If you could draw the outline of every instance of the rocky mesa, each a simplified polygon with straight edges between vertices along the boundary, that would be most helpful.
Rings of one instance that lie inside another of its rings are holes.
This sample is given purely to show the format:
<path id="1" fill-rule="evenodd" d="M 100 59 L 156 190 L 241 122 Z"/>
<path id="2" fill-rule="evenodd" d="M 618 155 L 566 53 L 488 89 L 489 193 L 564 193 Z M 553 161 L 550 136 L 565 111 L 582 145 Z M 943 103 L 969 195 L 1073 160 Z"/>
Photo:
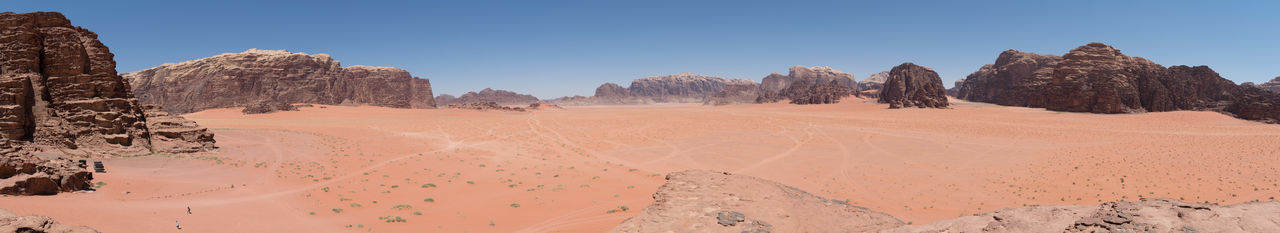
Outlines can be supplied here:
<path id="1" fill-rule="evenodd" d="M 760 84 L 760 94 L 756 102 L 761 103 L 768 103 L 775 102 L 785 99 L 793 100 L 800 99 L 822 99 L 818 96 L 837 94 L 816 90 L 820 88 L 842 92 L 856 92 L 859 84 L 854 80 L 854 76 L 825 66 L 806 67 L 802 66 L 792 66 L 786 76 L 775 72 L 763 78 Z M 800 101 L 806 103 L 817 103 L 809 101 Z"/>
<path id="2" fill-rule="evenodd" d="M 385 67 L 363 66 L 342 67 L 339 62 L 326 54 L 293 53 L 285 50 L 270 50 L 250 49 L 240 53 L 227 53 L 211 57 L 177 63 L 170 63 L 144 70 L 123 74 L 132 84 L 133 90 L 142 103 L 157 105 L 175 113 L 187 113 L 214 108 L 237 108 L 267 100 L 288 103 L 300 103 L 338 105 L 368 105 L 399 108 L 436 108 L 429 80 L 412 76 L 404 69 Z"/>

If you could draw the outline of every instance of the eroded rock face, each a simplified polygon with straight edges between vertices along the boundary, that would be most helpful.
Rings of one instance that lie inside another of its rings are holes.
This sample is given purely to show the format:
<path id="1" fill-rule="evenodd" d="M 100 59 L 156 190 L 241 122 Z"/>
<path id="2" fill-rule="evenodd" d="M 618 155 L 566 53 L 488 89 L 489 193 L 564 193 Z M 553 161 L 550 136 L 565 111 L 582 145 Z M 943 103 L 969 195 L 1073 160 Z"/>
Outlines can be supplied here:
<path id="1" fill-rule="evenodd" d="M 909 63 L 905 63 L 893 68 L 887 81 L 879 92 L 880 96 L 879 103 L 889 103 L 891 108 L 920 107 L 918 108 L 945 108 L 949 106 L 946 95 L 946 91 L 941 79 L 936 72 L 929 68 Z"/>
<path id="2" fill-rule="evenodd" d="M 854 89 L 842 85 L 835 81 L 827 83 L 809 83 L 814 80 L 800 80 L 789 85 L 783 92 L 789 94 L 791 104 L 829 104 L 838 103 L 841 99 L 855 94 Z"/>
<path id="3" fill-rule="evenodd" d="M 406 71 L 397 68 L 366 66 L 341 67 L 340 63 L 326 54 L 293 53 L 283 50 L 267 50 L 251 49 L 241 53 L 228 53 L 206 58 L 178 63 L 171 63 L 140 71 L 123 74 L 132 84 L 135 93 L 143 103 L 157 105 L 175 113 L 187 113 L 214 108 L 229 108 L 244 107 L 263 100 L 270 100 L 288 103 L 306 103 L 336 105 L 369 105 L 400 108 L 435 108 L 436 104 L 431 91 L 429 80 L 413 77 Z"/>
<path id="4" fill-rule="evenodd" d="M 628 232 L 770 232 L 774 229 L 783 229 L 787 232 L 872 232 L 902 226 L 903 222 L 886 214 L 851 205 L 841 201 L 821 198 L 795 188 L 759 178 L 702 170 L 693 170 L 668 174 L 666 183 L 653 195 L 655 201 L 638 215 L 628 219 L 609 232 Z"/>
<path id="5" fill-rule="evenodd" d="M 82 226 L 72 226 L 64 225 L 55 221 L 50 217 L 34 215 L 24 216 L 18 216 L 8 210 L 0 209 L 0 232 L 29 233 L 97 233 L 98 231 L 88 227 Z"/>
<path id="6" fill-rule="evenodd" d="M 960 79 L 956 81 L 955 81 L 952 88 L 947 89 L 947 95 L 949 96 L 958 98 L 959 94 L 959 91 L 963 88 L 965 80 L 966 79 Z"/>
<path id="7" fill-rule="evenodd" d="M 442 95 L 436 98 L 438 104 L 445 105 L 464 104 L 475 103 L 492 102 L 503 105 L 524 105 L 539 102 L 539 99 L 531 95 L 521 94 L 515 92 L 503 90 L 496 90 L 487 88 L 477 92 L 469 92 L 457 97 L 449 95 Z"/>
<path id="8" fill-rule="evenodd" d="M 805 87 L 814 87 L 815 84 L 826 84 L 833 83 L 837 86 L 843 87 L 851 90 L 855 92 L 858 90 L 858 84 L 854 79 L 852 74 L 845 73 L 826 67 L 818 66 L 812 67 L 794 66 L 790 68 L 788 75 L 783 75 L 776 73 L 771 74 L 762 79 L 760 86 L 760 95 L 757 99 L 757 103 L 767 103 L 776 102 L 785 99 L 792 99 L 803 98 L 807 95 L 812 96 L 814 95 L 810 92 L 814 89 Z M 807 84 L 810 86 L 792 87 L 797 84 L 803 85 Z"/>

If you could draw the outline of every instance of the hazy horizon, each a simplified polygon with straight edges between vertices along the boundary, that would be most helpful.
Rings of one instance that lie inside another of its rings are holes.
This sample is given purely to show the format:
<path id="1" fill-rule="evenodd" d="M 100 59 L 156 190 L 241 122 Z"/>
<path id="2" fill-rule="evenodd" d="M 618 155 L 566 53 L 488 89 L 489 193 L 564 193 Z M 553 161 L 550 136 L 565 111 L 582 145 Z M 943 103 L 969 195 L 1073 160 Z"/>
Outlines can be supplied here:
<path id="1" fill-rule="evenodd" d="M 253 48 L 329 54 L 345 66 L 365 65 L 403 68 L 418 77 L 431 79 L 435 93 L 457 95 L 486 88 L 509 90 L 543 98 L 592 94 L 596 86 L 610 81 L 625 86 L 633 79 L 686 72 L 730 78 L 758 80 L 771 73 L 786 73 L 789 66 L 827 66 L 855 75 L 857 81 L 907 61 L 936 69 L 947 85 L 994 61 L 999 53 L 1008 49 L 1058 55 L 1090 42 L 1103 42 L 1122 50 L 1126 55 L 1144 57 L 1162 65 L 1207 65 L 1234 82 L 1264 82 L 1280 75 L 1276 67 L 1280 29 L 1240 22 L 1280 22 L 1274 11 L 1280 3 L 1264 1 L 1202 3 L 1157 1 L 1116 2 L 1102 1 L 1066 2 L 967 2 L 933 1 L 873 3 L 828 2 L 784 3 L 748 1 L 676 2 L 539 2 L 387 3 L 314 1 L 303 5 L 288 3 L 214 2 L 127 4 L 67 1 L 4 1 L 8 12 L 61 11 L 76 25 L 92 30 L 114 52 L 120 73 Z"/>

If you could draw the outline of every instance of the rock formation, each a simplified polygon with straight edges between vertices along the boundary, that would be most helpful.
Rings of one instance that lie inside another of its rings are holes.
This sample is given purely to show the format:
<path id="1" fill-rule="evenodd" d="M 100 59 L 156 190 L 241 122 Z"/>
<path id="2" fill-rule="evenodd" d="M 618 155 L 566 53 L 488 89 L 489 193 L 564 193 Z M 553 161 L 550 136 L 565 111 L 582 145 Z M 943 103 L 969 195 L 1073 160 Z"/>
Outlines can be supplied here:
<path id="1" fill-rule="evenodd" d="M 559 109 L 563 109 L 563 108 L 557 105 L 544 103 L 533 103 L 526 107 L 527 110 L 548 110 Z"/>
<path id="2" fill-rule="evenodd" d="M 846 203 L 842 201 L 825 199 L 792 187 L 758 178 L 711 171 L 694 170 L 667 174 L 667 181 L 653 196 L 654 202 L 639 214 L 626 220 L 610 231 L 618 233 L 699 232 L 869 232 L 902 226 L 903 222 L 889 215 Z"/>
<path id="3" fill-rule="evenodd" d="M 890 104 L 890 108 L 917 107 L 922 108 L 945 108 L 949 105 L 944 87 L 941 78 L 932 69 L 910 63 L 905 63 L 895 67 L 890 71 L 890 75 L 883 87 L 879 92 L 880 97 L 879 102 Z"/>
<path id="4" fill-rule="evenodd" d="M 1223 108 L 1239 91 L 1236 85 L 1205 66 L 1192 67 L 1178 66 L 1166 68 L 1143 58 L 1126 56 L 1113 47 L 1100 43 L 1091 43 L 1074 49 L 1062 57 L 1018 52 L 1013 50 L 1006 51 L 998 57 L 995 64 L 988 65 L 967 77 L 962 88 L 958 91 L 957 98 L 973 101 L 1012 106 L 1039 107 L 1057 111 L 1112 113 L 1150 112 L 1184 110 L 1206 110 Z"/>
<path id="5" fill-rule="evenodd" d="M 449 95 L 442 95 L 436 98 L 437 103 L 441 105 L 446 105 L 491 102 L 503 105 L 524 105 L 539 102 L 539 99 L 531 95 L 524 94 L 503 90 L 496 90 L 487 88 L 477 92 L 469 92 L 457 97 Z"/>
<path id="6" fill-rule="evenodd" d="M 196 122 L 188 120 L 180 116 L 173 115 L 164 111 L 159 106 L 149 105 L 143 105 L 142 109 L 146 117 L 147 126 L 151 139 L 152 150 L 157 152 L 178 153 L 190 153 L 204 151 L 209 151 L 215 149 L 215 143 L 214 134 L 203 127 L 198 126 Z"/>
<path id="7" fill-rule="evenodd" d="M 341 67 L 340 63 L 326 54 L 309 55 L 304 53 L 293 53 L 283 50 L 267 50 L 251 49 L 241 53 L 230 53 L 179 63 L 170 63 L 140 71 L 123 74 L 132 83 L 134 92 L 143 103 L 158 105 L 174 113 L 187 113 L 214 108 L 230 108 L 245 107 L 263 100 L 271 100 L 288 103 L 303 103 L 337 105 L 369 105 L 400 108 L 434 108 L 436 104 L 431 91 L 429 80 L 413 77 L 408 72 L 398 68 L 362 66 Z"/>
<path id="8" fill-rule="evenodd" d="M 1280 124 L 1280 92 L 1275 92 L 1267 91 L 1257 87 L 1247 86 L 1242 85 L 1240 94 L 1234 101 L 1223 110 L 1239 118 L 1258 121 L 1275 124 Z"/>
<path id="9" fill-rule="evenodd" d="M 298 111 L 298 108 L 293 105 L 289 103 L 283 102 L 273 99 L 264 99 L 256 102 L 245 107 L 242 111 L 243 114 L 263 114 L 276 112 L 281 111 Z"/>
<path id="10" fill-rule="evenodd" d="M 715 94 L 726 86 L 735 84 L 754 85 L 754 81 L 743 79 L 729 79 L 718 77 L 694 74 L 688 72 L 674 75 L 647 77 L 634 80 L 627 89 L 631 96 L 637 97 L 649 101 L 663 103 L 699 103 L 704 102 L 706 98 Z"/>
<path id="11" fill-rule="evenodd" d="M 793 83 L 781 92 L 788 93 L 791 104 L 829 104 L 838 103 L 841 99 L 855 94 L 855 89 L 842 85 L 835 81 L 824 83 L 810 83 L 814 80 L 808 79 L 803 79 Z"/>
<path id="12" fill-rule="evenodd" d="M 500 105 L 494 102 L 473 102 L 469 103 L 465 103 L 453 104 L 447 106 L 447 108 L 460 109 L 476 110 L 487 111 L 506 111 L 523 112 L 527 110 L 525 108 L 517 107 L 509 107 Z"/>
<path id="13" fill-rule="evenodd" d="M 755 84 L 732 84 L 726 86 L 718 92 L 709 97 L 704 101 L 704 105 L 722 105 L 737 104 L 754 103 L 759 95 L 759 86 Z"/>
<path id="14" fill-rule="evenodd" d="M 1226 206 L 1211 204 L 1187 203 L 1169 199 L 1150 199 L 1110 202 L 1095 206 L 1078 205 L 1062 206 L 1035 206 L 1003 209 L 920 225 L 905 225 L 894 217 L 840 201 L 821 198 L 798 189 L 758 178 L 716 172 L 695 170 L 668 174 L 666 183 L 653 195 L 654 203 L 644 209 L 642 213 L 624 221 L 609 232 L 874 232 L 897 233 L 974 232 L 1258 232 L 1280 232 L 1280 202 L 1252 202 Z"/>
<path id="15" fill-rule="evenodd" d="M 88 227 L 82 226 L 70 226 L 64 225 L 55 221 L 50 217 L 34 215 L 24 216 L 19 216 L 7 210 L 0 209 L 0 232 L 29 233 L 97 233 L 98 231 Z"/>
<path id="16" fill-rule="evenodd" d="M 42 153 L 33 155 L 7 155 L 0 158 L 0 194 L 11 195 L 53 195 L 58 193 L 82 190 L 87 190 L 91 188 L 90 181 L 94 178 L 87 168 L 86 164 L 77 163 L 69 159 L 62 158 L 55 154 Z"/>
<path id="17" fill-rule="evenodd" d="M 1063 59 L 1059 56 L 1020 52 L 1015 50 L 1006 50 L 999 55 L 994 64 L 985 65 L 977 71 L 967 76 L 964 80 L 963 85 L 957 84 L 956 98 L 970 101 L 992 103 L 1009 106 L 1036 107 L 1044 108 L 1048 102 L 1043 93 L 1046 85 L 1052 81 L 1053 68 Z"/>
<path id="18" fill-rule="evenodd" d="M 858 81 L 858 90 L 879 90 L 883 85 L 888 78 L 889 74 L 889 71 L 882 71 L 882 72 L 870 75 L 862 81 Z"/>
<path id="19" fill-rule="evenodd" d="M 950 96 L 955 97 L 959 96 L 959 91 L 963 88 L 965 80 L 965 79 L 962 78 L 954 82 L 954 84 L 952 88 L 947 89 L 947 95 Z"/>
<path id="20" fill-rule="evenodd" d="M 794 66 L 790 68 L 788 75 L 783 75 L 776 73 L 771 74 L 762 79 L 760 86 L 760 95 L 757 99 L 757 103 L 767 103 L 776 102 L 785 99 L 794 99 L 801 98 L 805 95 L 810 95 L 811 88 L 793 87 L 792 86 L 796 84 L 807 84 L 812 87 L 816 84 L 824 84 L 833 83 L 838 86 L 847 88 L 856 93 L 858 86 L 853 75 L 841 72 L 827 67 L 818 66 L 812 67 Z"/>
<path id="21" fill-rule="evenodd" d="M 617 84 L 613 83 L 605 83 L 598 87 L 595 91 L 594 97 L 606 99 L 617 99 L 628 98 L 632 96 L 629 90 Z"/>
<path id="22" fill-rule="evenodd" d="M 1280 76 L 1277 77 L 1267 82 L 1260 84 L 1257 85 L 1259 88 L 1273 92 L 1278 93 L 1280 93 Z"/>
<path id="23" fill-rule="evenodd" d="M 0 155 L 21 156 L 39 153 L 86 156 L 137 155 L 168 151 L 164 148 L 153 148 L 146 115 L 131 92 L 128 84 L 116 72 L 112 52 L 97 39 L 96 34 L 86 29 L 74 26 L 62 14 L 54 12 L 39 12 L 22 14 L 0 13 Z M 191 141 L 191 147 L 207 148 L 201 145 L 213 143 L 209 141 Z"/>

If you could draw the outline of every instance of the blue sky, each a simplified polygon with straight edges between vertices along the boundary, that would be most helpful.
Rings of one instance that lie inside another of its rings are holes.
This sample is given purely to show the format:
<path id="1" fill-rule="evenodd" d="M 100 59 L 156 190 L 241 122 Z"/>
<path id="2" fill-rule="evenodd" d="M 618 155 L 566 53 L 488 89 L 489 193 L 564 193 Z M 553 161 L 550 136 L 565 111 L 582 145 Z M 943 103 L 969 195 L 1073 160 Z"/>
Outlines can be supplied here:
<path id="1" fill-rule="evenodd" d="M 790 65 L 827 66 L 854 74 L 858 80 L 906 61 L 934 68 L 948 85 L 994 60 L 1005 49 L 1060 55 L 1078 46 L 1094 41 L 1107 43 L 1130 55 L 1145 57 L 1163 65 L 1207 65 L 1236 82 L 1262 82 L 1280 75 L 1280 1 L 814 1 L 425 1 L 403 2 L 347 1 L 104 1 L 0 0 L 0 11 L 61 11 L 75 24 L 96 32 L 115 54 L 121 72 L 255 48 L 330 54 L 345 65 L 395 66 L 432 81 L 436 94 L 457 94 L 489 87 L 533 94 L 541 98 L 592 94 L 596 86 L 607 81 L 627 85 L 634 78 L 685 72 L 758 80 L 772 72 L 785 73 Z"/>

